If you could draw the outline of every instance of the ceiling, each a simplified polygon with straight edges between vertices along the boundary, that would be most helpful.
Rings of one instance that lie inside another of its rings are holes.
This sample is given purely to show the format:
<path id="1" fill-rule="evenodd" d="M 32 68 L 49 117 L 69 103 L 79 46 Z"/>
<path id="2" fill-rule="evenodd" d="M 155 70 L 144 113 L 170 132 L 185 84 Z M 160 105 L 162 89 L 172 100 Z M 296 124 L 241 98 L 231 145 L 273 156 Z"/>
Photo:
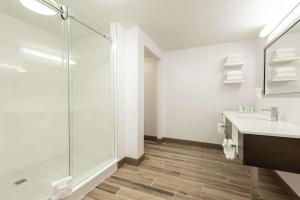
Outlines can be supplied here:
<path id="1" fill-rule="evenodd" d="M 17 0 L 0 0 L 0 14 L 4 14 L 17 20 L 32 26 L 53 34 L 64 39 L 65 36 L 64 31 L 64 26 L 66 21 L 62 20 L 60 13 L 58 11 L 58 14 L 53 16 L 47 16 L 35 13 L 30 10 L 26 8 Z M 72 42 L 87 37 L 95 35 L 95 33 L 73 20 L 72 19 L 70 23 L 71 27 L 71 34 L 70 34 Z M 102 32 L 107 33 L 109 26 L 105 25 L 97 26 Z M 56 0 L 57 3 L 62 4 L 66 3 L 62 0 Z M 83 20 L 89 20 L 85 18 Z M 12 23 L 11 26 L 15 26 Z M 83 18 L 81 15 L 80 18 Z M 9 28 L 11 27 L 6 27 Z"/>
<path id="2" fill-rule="evenodd" d="M 4 14 L 22 22 L 34 26 L 39 27 L 39 28 L 55 34 L 59 36 L 63 37 L 63 34 L 61 24 L 61 19 L 59 15 L 53 16 L 47 16 L 41 15 L 31 11 L 23 6 L 21 4 L 18 0 L 1 0 L 0 3 L 0 14 Z M 9 25 L 14 26 L 14 23 Z M 11 27 L 6 27 L 9 28 Z"/>
<path id="3" fill-rule="evenodd" d="M 65 0 L 74 8 L 84 16 L 88 17 L 95 23 L 99 25 L 112 21 L 119 21 L 123 26 L 128 27 L 138 24 L 146 34 L 159 46 L 164 50 L 174 50 L 206 45 L 234 41 L 256 38 L 264 25 L 273 17 L 291 6 L 296 4 L 299 0 L 83 0 Z"/>
<path id="4" fill-rule="evenodd" d="M 299 0 L 83 0 L 55 0 L 59 3 L 69 4 L 76 15 L 93 24 L 100 29 L 107 27 L 108 22 L 117 21 L 127 28 L 138 24 L 144 32 L 162 49 L 166 51 L 181 49 L 213 44 L 257 38 L 259 32 L 266 23 L 281 13 L 289 9 L 296 4 Z M 57 29 L 57 33 L 61 34 L 60 28 L 57 24 L 59 16 L 50 18 L 33 13 L 21 6 L 18 0 L 1 0 L 0 7 L 0 12 L 3 12 L 29 23 L 39 25 L 41 28 L 53 31 Z"/>
<path id="5" fill-rule="evenodd" d="M 300 22 L 298 21 L 295 25 L 290 28 L 292 29 L 289 29 L 287 33 L 300 33 Z"/>

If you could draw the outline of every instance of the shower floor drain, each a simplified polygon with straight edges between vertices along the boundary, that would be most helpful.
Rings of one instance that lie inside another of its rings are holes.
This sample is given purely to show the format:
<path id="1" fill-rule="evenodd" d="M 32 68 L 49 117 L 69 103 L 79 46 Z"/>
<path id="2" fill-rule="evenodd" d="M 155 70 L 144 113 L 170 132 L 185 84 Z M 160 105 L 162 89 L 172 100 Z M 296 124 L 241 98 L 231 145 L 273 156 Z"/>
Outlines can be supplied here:
<path id="1" fill-rule="evenodd" d="M 17 181 L 13 184 L 18 185 L 20 185 L 28 181 L 25 179 L 21 179 Z"/>

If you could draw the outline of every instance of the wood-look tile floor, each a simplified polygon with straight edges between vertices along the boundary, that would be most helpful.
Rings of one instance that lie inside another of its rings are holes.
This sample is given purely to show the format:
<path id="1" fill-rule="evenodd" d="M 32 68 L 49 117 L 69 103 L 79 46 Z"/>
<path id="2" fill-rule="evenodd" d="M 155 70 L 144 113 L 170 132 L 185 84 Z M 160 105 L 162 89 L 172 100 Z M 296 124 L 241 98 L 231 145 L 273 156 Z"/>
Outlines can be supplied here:
<path id="1" fill-rule="evenodd" d="M 145 159 L 140 166 L 137 167 L 126 164 L 115 173 L 87 195 L 83 200 L 250 200 L 250 187 L 249 168 L 240 164 L 239 161 L 231 161 L 225 160 L 222 151 L 218 150 L 165 142 L 160 144 L 150 141 L 145 141 Z M 291 200 L 292 198 L 287 195 L 276 176 L 270 171 L 261 169 L 259 172 L 259 191 L 260 199 L 265 200 Z"/>

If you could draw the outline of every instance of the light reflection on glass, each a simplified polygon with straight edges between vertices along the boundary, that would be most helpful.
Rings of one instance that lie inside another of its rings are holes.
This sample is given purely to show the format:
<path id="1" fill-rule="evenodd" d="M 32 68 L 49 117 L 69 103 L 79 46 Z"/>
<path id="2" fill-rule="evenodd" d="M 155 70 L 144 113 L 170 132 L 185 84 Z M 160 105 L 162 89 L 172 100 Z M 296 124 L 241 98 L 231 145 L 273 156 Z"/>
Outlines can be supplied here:
<path id="1" fill-rule="evenodd" d="M 0 68 L 2 68 L 10 70 L 16 70 L 14 71 L 21 72 L 21 73 L 28 72 L 23 68 L 25 67 L 14 65 L 9 64 L 0 62 Z"/>
<path id="2" fill-rule="evenodd" d="M 61 63 L 63 62 L 66 63 L 66 60 L 61 57 L 60 57 L 53 55 L 49 54 L 39 51 L 31 49 L 25 48 L 21 48 L 21 52 L 26 54 L 29 55 L 50 60 Z M 76 65 L 77 63 L 75 61 L 71 60 L 69 61 L 71 65 Z"/>

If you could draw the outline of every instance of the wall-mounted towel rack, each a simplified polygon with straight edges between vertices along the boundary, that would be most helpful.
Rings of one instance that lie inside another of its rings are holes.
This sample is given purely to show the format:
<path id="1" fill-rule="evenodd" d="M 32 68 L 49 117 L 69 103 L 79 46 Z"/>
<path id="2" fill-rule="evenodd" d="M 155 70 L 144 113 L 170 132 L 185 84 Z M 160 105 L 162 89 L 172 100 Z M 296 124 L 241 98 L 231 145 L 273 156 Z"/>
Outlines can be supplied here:
<path id="1" fill-rule="evenodd" d="M 241 54 L 230 54 L 226 59 L 224 65 L 225 70 L 224 75 L 225 75 L 224 84 L 237 84 L 245 82 L 241 68 L 245 63 L 243 60 L 243 55 Z"/>

